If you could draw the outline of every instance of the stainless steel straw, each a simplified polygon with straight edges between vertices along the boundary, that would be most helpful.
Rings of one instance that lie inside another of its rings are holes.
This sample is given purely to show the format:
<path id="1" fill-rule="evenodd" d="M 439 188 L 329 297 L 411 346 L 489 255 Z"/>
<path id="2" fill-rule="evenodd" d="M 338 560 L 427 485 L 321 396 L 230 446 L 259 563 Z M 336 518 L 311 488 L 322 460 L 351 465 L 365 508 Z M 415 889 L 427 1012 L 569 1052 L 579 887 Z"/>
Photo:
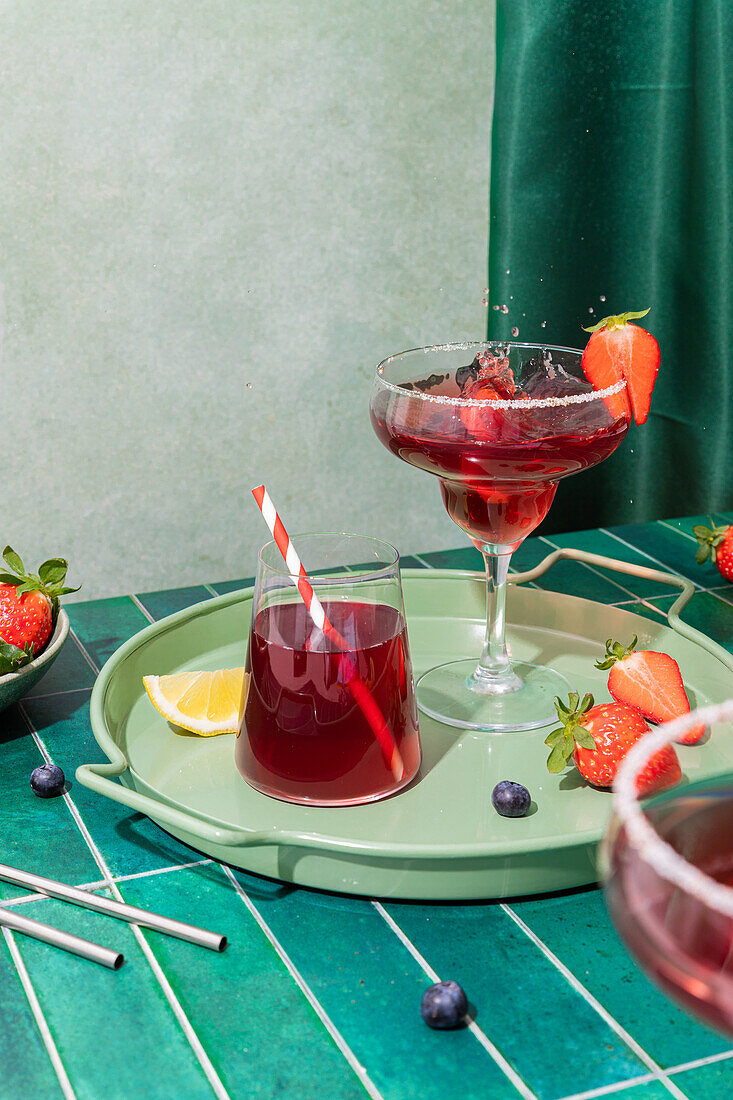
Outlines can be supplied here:
<path id="1" fill-rule="evenodd" d="M 23 916 L 9 908 L 0 905 L 0 924 L 20 933 L 42 941 L 117 971 L 122 965 L 125 959 L 120 952 L 112 950 L 59 929 Z"/>
<path id="2" fill-rule="evenodd" d="M 103 897 L 48 878 L 19 870 L 4 864 L 0 864 L 0 878 L 15 885 L 90 909 L 176 937 L 217 952 L 222 952 L 228 943 L 225 936 L 133 906 Z"/>

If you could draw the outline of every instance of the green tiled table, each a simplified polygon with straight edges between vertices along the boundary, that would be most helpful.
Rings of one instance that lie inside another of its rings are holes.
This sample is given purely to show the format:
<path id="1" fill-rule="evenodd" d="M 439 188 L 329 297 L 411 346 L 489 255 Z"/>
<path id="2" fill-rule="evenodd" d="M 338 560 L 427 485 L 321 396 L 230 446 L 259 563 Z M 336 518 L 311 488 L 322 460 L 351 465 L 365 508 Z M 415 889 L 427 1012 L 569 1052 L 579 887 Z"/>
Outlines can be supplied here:
<path id="1" fill-rule="evenodd" d="M 62 1096 L 106 1100 L 288 1097 L 325 1100 L 369 1096 L 388 1100 L 462 1098 L 563 1100 L 610 1096 L 625 1100 L 706 1099 L 733 1095 L 733 1050 L 728 1042 L 673 1008 L 638 971 L 616 938 L 597 888 L 504 903 L 418 904 L 349 898 L 295 888 L 225 868 L 187 848 L 146 819 L 73 783 L 66 798 L 40 801 L 29 792 L 28 775 L 43 757 L 52 758 L 72 777 L 77 763 L 102 759 L 89 727 L 88 698 L 98 668 L 122 642 L 147 623 L 202 599 L 252 583 L 244 580 L 68 605 L 73 635 L 49 674 L 22 703 L 1 715 L 2 793 L 0 828 L 3 861 L 66 881 L 116 891 L 124 900 L 223 932 L 232 942 L 221 956 L 51 900 L 24 896 L 0 883 L 0 898 L 29 915 L 124 950 L 127 962 L 120 972 L 111 972 L 5 930 L 0 945 L 0 1096 L 5 1100 Z M 733 591 L 710 565 L 694 565 L 693 518 L 528 540 L 515 558 L 516 569 L 530 568 L 554 546 L 573 546 L 687 575 L 699 586 L 683 617 L 733 651 Z M 657 617 L 671 603 L 671 594 L 658 584 L 563 561 L 543 580 L 549 587 Z M 427 984 L 451 976 L 462 983 L 476 1012 L 472 1029 L 452 1033 L 431 1032 L 419 1019 L 420 996 Z M 478 552 L 467 549 L 408 558 L 406 566 L 480 568 Z"/>

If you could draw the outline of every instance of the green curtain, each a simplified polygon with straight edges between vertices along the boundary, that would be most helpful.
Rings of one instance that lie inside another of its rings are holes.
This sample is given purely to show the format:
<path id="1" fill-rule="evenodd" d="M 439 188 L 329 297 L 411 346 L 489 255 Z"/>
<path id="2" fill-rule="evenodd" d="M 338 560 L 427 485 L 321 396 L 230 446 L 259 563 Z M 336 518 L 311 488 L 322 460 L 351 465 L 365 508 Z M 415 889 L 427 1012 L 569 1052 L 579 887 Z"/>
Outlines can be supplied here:
<path id="1" fill-rule="evenodd" d="M 489 338 L 509 338 L 513 328 L 525 340 L 583 347 L 587 337 L 580 328 L 610 313 L 653 307 L 644 323 L 660 340 L 662 364 L 647 424 L 630 430 L 625 443 L 607 463 L 562 483 L 543 533 L 733 508 L 733 262 L 733 163 L 733 2 L 724 0 L 497 0 L 497 68 L 492 144 L 489 250 Z"/>

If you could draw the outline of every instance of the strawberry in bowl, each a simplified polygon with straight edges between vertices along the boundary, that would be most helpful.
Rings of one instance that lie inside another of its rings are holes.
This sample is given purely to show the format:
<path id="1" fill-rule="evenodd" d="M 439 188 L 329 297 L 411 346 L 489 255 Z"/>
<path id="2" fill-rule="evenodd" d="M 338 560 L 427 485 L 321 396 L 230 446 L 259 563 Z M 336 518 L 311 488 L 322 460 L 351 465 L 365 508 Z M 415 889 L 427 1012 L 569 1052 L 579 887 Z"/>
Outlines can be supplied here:
<path id="1" fill-rule="evenodd" d="M 58 654 L 68 634 L 69 626 L 68 616 L 60 607 L 60 596 L 79 590 L 65 585 L 68 564 L 65 559 L 55 558 L 45 561 L 36 574 L 27 572 L 19 555 L 7 545 L 2 555 L 7 570 L 0 571 L 0 709 L 4 709 L 21 697 L 40 680 Z"/>

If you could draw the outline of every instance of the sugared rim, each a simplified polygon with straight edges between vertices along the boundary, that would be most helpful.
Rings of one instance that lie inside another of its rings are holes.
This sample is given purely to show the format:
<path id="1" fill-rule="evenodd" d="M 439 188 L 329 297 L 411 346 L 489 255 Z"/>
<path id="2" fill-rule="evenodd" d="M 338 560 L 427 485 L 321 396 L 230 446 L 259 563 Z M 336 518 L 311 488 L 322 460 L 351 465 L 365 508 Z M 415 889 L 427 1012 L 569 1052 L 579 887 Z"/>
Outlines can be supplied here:
<path id="1" fill-rule="evenodd" d="M 376 369 L 376 376 L 381 386 L 405 398 L 416 399 L 442 405 L 459 405 L 463 407 L 485 407 L 499 409 L 518 409 L 527 410 L 537 408 L 564 407 L 568 405 L 583 404 L 615 395 L 626 388 L 626 380 L 622 379 L 606 388 L 581 394 L 570 395 L 563 398 L 555 397 L 528 400 L 464 398 L 459 396 L 433 395 L 415 389 L 409 390 L 384 378 L 384 370 L 387 365 L 404 356 L 420 352 L 473 350 L 477 348 L 515 348 L 546 352 L 563 352 L 582 356 L 582 350 L 547 344 L 538 344 L 510 341 L 470 341 L 413 348 L 391 355 L 380 362 Z"/>
<path id="2" fill-rule="evenodd" d="M 636 779 L 653 754 L 697 724 L 733 720 L 733 697 L 720 704 L 707 706 L 665 724 L 641 738 L 629 751 L 619 767 L 614 785 L 613 805 L 616 815 L 625 828 L 630 845 L 661 877 L 697 899 L 708 908 L 714 908 L 723 915 L 733 918 L 733 888 L 724 885 L 691 864 L 662 839 L 645 815 L 636 795 Z"/>

